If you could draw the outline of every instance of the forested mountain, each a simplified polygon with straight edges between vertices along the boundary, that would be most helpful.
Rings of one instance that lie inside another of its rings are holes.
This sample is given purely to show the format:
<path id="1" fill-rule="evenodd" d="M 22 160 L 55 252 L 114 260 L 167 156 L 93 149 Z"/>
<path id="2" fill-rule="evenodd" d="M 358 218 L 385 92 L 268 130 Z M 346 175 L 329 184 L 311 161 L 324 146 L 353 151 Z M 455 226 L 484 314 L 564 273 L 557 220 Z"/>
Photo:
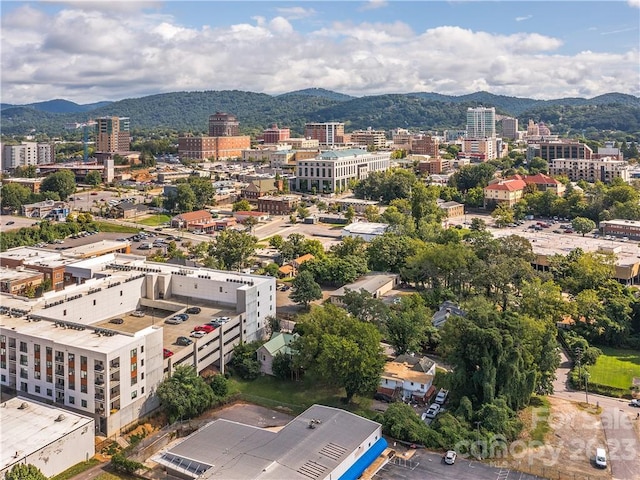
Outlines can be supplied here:
<path id="1" fill-rule="evenodd" d="M 11 108 L 22 107 L 31 108 L 39 111 L 51 113 L 72 113 L 87 112 L 102 107 L 111 103 L 107 101 L 81 105 L 64 99 L 57 99 L 24 105 L 1 104 L 0 109 L 4 110 Z"/>
<path id="2" fill-rule="evenodd" d="M 1 113 L 3 134 L 18 135 L 35 132 L 56 135 L 63 133 L 65 123 L 86 121 L 91 118 L 108 115 L 129 116 L 133 132 L 159 129 L 183 132 L 204 133 L 208 129 L 208 116 L 218 111 L 230 112 L 238 117 L 243 133 L 254 134 L 274 123 L 291 128 L 294 135 L 302 135 L 305 121 L 345 121 L 347 131 L 369 127 L 388 130 L 397 127 L 427 130 L 460 129 L 465 127 L 467 106 L 495 106 L 498 114 L 517 116 L 524 125 L 528 120 L 543 121 L 556 133 L 573 133 L 588 130 L 614 130 L 637 135 L 640 131 L 640 98 L 629 95 L 611 93 L 590 99 L 574 98 L 551 100 L 539 100 L 503 96 L 482 92 L 457 97 L 430 93 L 395 94 L 361 97 L 357 98 L 321 89 L 307 89 L 277 96 L 241 91 L 176 92 L 122 100 L 82 111 L 68 111 L 82 106 L 61 100 L 2 109 Z M 58 113 L 42 110 L 43 106 Z"/>

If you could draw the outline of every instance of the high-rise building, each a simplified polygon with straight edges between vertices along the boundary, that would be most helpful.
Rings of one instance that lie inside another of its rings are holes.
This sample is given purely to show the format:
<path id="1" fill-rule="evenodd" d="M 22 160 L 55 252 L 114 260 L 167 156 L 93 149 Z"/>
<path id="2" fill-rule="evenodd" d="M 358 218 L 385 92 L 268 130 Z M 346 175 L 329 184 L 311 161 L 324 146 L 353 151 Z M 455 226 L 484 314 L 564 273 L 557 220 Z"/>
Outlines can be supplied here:
<path id="1" fill-rule="evenodd" d="M 240 135 L 239 128 L 239 122 L 236 116 L 234 115 L 223 112 L 217 112 L 209 117 L 209 137 L 221 137 L 238 136 Z"/>
<path id="2" fill-rule="evenodd" d="M 484 107 L 470 108 L 467 111 L 467 138 L 492 138 L 496 136 L 495 117 L 495 108 L 493 107 L 488 108 Z"/>
<path id="3" fill-rule="evenodd" d="M 23 167 L 31 165 L 35 165 L 53 163 L 55 155 L 54 145 L 49 143 L 23 142 L 19 145 L 5 145 L 2 149 L 2 170 L 12 170 L 18 167 Z"/>
<path id="4" fill-rule="evenodd" d="M 518 118 L 506 117 L 501 120 L 502 128 L 502 136 L 506 138 L 513 139 L 517 139 L 518 131 Z"/>
<path id="5" fill-rule="evenodd" d="M 328 122 L 324 123 L 307 123 L 305 126 L 305 137 L 318 140 L 320 145 L 331 146 L 344 143 L 345 136 L 344 131 L 344 123 L 336 122 Z"/>
<path id="6" fill-rule="evenodd" d="M 418 155 L 428 155 L 433 158 L 439 158 L 439 142 L 438 138 L 433 136 L 427 135 L 421 135 L 420 137 L 410 139 L 410 145 L 411 153 Z"/>
<path id="7" fill-rule="evenodd" d="M 96 131 L 96 151 L 109 153 L 130 151 L 130 122 L 128 117 L 117 117 L 105 117 L 97 118 L 95 127 Z"/>
<path id="8" fill-rule="evenodd" d="M 381 130 L 373 130 L 370 128 L 366 130 L 358 130 L 351 133 L 351 142 L 356 145 L 363 146 L 370 146 L 377 149 L 385 148 L 387 142 L 386 137 L 385 131 Z"/>

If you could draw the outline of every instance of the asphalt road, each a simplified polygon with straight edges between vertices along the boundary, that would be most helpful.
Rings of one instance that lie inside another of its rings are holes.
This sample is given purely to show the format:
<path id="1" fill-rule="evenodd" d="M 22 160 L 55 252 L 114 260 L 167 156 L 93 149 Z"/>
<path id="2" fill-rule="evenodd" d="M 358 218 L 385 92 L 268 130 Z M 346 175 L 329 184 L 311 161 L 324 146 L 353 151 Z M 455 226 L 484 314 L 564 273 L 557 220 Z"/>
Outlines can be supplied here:
<path id="1" fill-rule="evenodd" d="M 560 398 L 576 402 L 586 402 L 588 397 L 588 403 L 597 404 L 602 407 L 601 420 L 607 441 L 608 459 L 612 474 L 613 480 L 637 480 L 640 476 L 640 440 L 636 431 L 633 426 L 633 422 L 638 422 L 637 416 L 640 409 L 629 406 L 629 400 L 619 399 L 577 391 L 569 388 L 568 383 L 568 375 L 571 368 L 571 362 L 562 349 L 561 354 L 561 364 L 556 373 L 556 380 L 554 384 L 554 396 Z"/>
<path id="2" fill-rule="evenodd" d="M 506 469 L 495 468 L 479 462 L 458 457 L 454 465 L 448 465 L 443 462 L 441 454 L 433 453 L 418 449 L 415 454 L 408 460 L 398 456 L 394 461 L 390 462 L 375 475 L 375 480 L 415 480 L 438 479 L 465 480 L 533 480 L 541 478 L 531 475 Z"/>

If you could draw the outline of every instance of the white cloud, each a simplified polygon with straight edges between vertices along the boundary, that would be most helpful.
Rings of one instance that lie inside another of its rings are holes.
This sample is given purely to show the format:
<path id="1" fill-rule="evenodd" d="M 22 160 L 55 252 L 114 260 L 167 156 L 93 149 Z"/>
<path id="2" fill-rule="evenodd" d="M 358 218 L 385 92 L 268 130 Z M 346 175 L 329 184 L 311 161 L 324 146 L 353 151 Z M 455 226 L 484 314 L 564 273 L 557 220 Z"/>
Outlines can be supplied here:
<path id="1" fill-rule="evenodd" d="M 518 22 L 524 21 L 533 18 L 533 16 L 531 15 L 527 15 L 525 16 L 519 16 L 515 18 L 515 21 Z"/>
<path id="2" fill-rule="evenodd" d="M 312 8 L 306 8 L 297 6 L 299 7 L 282 7 L 276 9 L 281 16 L 289 20 L 294 20 L 306 18 L 316 15 L 316 11 Z"/>
<path id="3" fill-rule="evenodd" d="M 370 0 L 364 4 L 364 5 L 359 9 L 363 11 L 384 8 L 388 6 L 388 2 L 385 0 Z"/>
<path id="4" fill-rule="evenodd" d="M 539 98 L 555 98 L 567 96 L 593 96 L 612 91 L 640 94 L 637 67 L 640 62 L 638 49 L 632 49 L 625 53 L 583 52 L 573 55 L 560 55 L 561 39 L 534 33 L 501 35 L 447 25 L 418 32 L 402 22 L 372 23 L 349 21 L 337 22 L 308 33 L 297 31 L 285 13 L 270 18 L 254 17 L 249 22 L 220 27 L 189 28 L 156 11 L 142 11 L 134 15 L 115 11 L 67 8 L 49 16 L 29 6 L 22 6 L 1 17 L 2 51 L 0 74 L 3 102 L 20 104 L 62 97 L 82 104 L 107 99 L 114 100 L 158 93 L 186 90 L 236 89 L 275 94 L 310 87 L 322 87 L 354 95 L 426 91 L 458 95 L 485 89 L 497 94 Z"/>
<path id="5" fill-rule="evenodd" d="M 628 2 L 629 6 L 633 7 L 640 8 L 640 0 L 628 0 Z"/>

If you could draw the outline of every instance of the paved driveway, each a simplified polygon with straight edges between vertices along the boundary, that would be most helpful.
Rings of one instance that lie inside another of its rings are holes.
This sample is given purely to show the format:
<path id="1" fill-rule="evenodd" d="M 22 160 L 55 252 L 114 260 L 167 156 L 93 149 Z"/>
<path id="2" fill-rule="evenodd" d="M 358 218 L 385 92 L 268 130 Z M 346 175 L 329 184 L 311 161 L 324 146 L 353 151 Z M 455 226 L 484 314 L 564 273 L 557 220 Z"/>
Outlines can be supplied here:
<path id="1" fill-rule="evenodd" d="M 554 396 L 577 402 L 585 402 L 588 396 L 588 403 L 597 404 L 602 408 L 601 421 L 606 437 L 609 463 L 614 480 L 638 480 L 640 473 L 640 440 L 632 422 L 640 421 L 636 418 L 639 409 L 629 406 L 629 401 L 620 399 L 587 393 L 570 389 L 568 385 L 568 375 L 571 368 L 571 362 L 565 352 L 561 349 L 561 364 L 556 373 L 556 380 L 554 384 Z"/>

